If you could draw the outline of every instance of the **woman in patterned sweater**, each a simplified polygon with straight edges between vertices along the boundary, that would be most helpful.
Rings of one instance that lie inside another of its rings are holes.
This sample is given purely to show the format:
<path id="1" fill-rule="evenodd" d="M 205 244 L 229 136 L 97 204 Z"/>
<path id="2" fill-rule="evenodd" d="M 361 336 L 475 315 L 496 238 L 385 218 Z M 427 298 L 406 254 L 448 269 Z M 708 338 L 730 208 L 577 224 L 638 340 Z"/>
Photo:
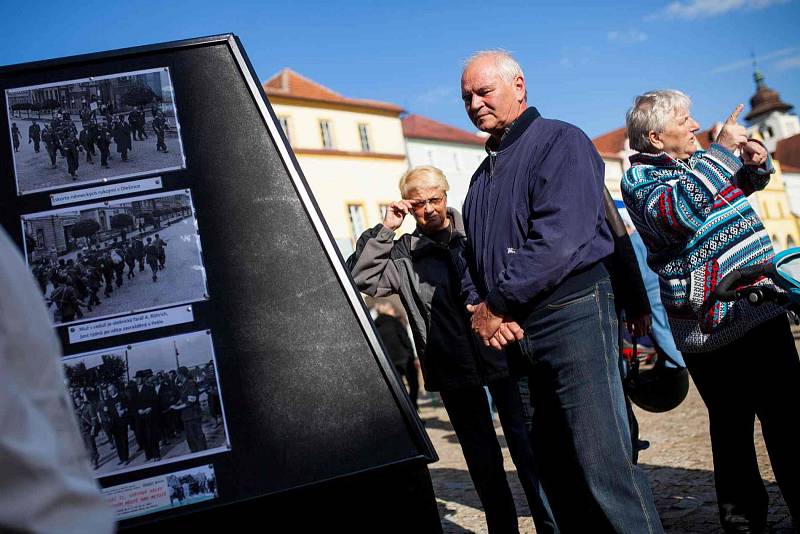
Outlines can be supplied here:
<path id="1" fill-rule="evenodd" d="M 690 98 L 677 91 L 654 91 L 637 97 L 625 120 L 632 149 L 640 152 L 630 157 L 632 166 L 625 174 L 621 183 L 624 202 L 647 247 L 649 266 L 659 275 L 662 298 L 678 348 L 683 352 L 690 373 L 708 409 L 718 504 L 723 528 L 730 532 L 761 532 L 766 526 L 768 498 L 762 482 L 753 445 L 754 417 L 759 417 L 775 475 L 795 522 L 800 522 L 800 464 L 790 435 L 800 402 L 800 363 L 786 315 L 780 307 L 769 304 L 753 306 L 746 302 L 723 303 L 711 298 L 718 281 L 734 269 L 769 261 L 774 254 L 768 234 L 746 196 L 765 187 L 773 170 L 768 152 L 761 143 L 747 137 L 745 128 L 735 122 L 743 108 L 740 104 L 726 122 L 709 151 L 697 150 L 694 133 L 700 126 L 690 117 Z"/>

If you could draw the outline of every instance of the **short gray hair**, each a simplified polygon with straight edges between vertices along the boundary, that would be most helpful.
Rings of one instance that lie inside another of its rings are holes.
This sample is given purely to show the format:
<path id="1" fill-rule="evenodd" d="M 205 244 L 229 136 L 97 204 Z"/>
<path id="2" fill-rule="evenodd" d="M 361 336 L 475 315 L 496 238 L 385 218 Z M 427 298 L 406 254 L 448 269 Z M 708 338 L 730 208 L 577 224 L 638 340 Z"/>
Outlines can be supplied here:
<path id="1" fill-rule="evenodd" d="M 649 139 L 649 132 L 664 132 L 668 122 L 678 110 L 688 111 L 691 105 L 691 100 L 686 94 L 676 90 L 658 90 L 647 92 L 635 98 L 633 105 L 626 114 L 626 129 L 631 148 L 638 152 L 650 152 L 654 150 Z"/>
<path id="2" fill-rule="evenodd" d="M 463 64 L 462 74 L 473 63 L 477 60 L 489 57 L 494 58 L 498 72 L 502 79 L 511 85 L 517 76 L 525 78 L 523 72 L 519 64 L 513 57 L 511 53 L 503 49 L 490 49 L 478 51 L 471 55 Z"/>
<path id="3" fill-rule="evenodd" d="M 449 189 L 449 184 L 444 174 L 439 168 L 428 165 L 424 165 L 410 169 L 403 174 L 399 183 L 399 188 L 403 199 L 407 199 L 411 193 L 422 188 L 437 188 L 441 189 L 446 193 Z"/>

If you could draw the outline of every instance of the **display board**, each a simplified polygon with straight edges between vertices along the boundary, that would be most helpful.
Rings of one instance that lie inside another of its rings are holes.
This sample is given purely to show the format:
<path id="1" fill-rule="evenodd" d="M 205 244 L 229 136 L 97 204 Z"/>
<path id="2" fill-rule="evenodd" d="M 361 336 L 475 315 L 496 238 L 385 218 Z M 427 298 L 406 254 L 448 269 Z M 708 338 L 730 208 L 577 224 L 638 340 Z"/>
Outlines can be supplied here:
<path id="1" fill-rule="evenodd" d="M 307 184 L 236 36 L 219 36 L 11 66 L 0 69 L 0 88 L 4 96 L 0 193 L 0 222 L 20 247 L 50 309 L 52 325 L 64 346 L 63 364 L 77 419 L 97 478 L 124 529 L 193 512 L 236 508 L 229 505 L 273 497 L 291 509 L 292 489 L 327 498 L 344 488 L 357 498 L 360 486 L 373 491 L 397 479 L 431 497 L 415 501 L 435 508 L 425 465 L 437 457 L 385 354 Z"/>

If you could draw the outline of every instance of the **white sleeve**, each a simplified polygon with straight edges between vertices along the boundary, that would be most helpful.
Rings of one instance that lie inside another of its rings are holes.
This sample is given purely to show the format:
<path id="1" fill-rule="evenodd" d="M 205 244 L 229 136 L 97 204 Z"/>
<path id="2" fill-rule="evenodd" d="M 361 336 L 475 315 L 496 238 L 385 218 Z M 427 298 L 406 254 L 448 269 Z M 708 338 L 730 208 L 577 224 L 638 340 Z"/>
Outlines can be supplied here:
<path id="1" fill-rule="evenodd" d="M 92 473 L 79 431 L 76 416 L 68 403 L 58 341 L 51 327 L 41 293 L 16 249 L 2 229 L 0 229 L 0 303 L 0 474 L 0 531 L 11 530 L 42 533 L 114 532 L 114 514 L 104 501 Z"/>

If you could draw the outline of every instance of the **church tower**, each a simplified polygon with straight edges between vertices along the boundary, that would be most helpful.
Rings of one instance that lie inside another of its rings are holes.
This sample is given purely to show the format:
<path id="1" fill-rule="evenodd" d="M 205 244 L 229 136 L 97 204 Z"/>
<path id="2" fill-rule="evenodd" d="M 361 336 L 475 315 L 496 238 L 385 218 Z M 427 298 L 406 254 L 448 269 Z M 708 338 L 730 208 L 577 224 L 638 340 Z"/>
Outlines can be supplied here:
<path id="1" fill-rule="evenodd" d="M 795 107 L 782 101 L 778 92 L 766 86 L 764 82 L 764 76 L 758 69 L 754 61 L 754 80 L 756 84 L 756 93 L 750 98 L 751 110 L 745 118 L 751 125 L 751 129 L 758 132 L 771 154 L 775 152 L 776 146 L 779 141 L 800 133 L 800 119 L 795 115 L 787 113 Z"/>

